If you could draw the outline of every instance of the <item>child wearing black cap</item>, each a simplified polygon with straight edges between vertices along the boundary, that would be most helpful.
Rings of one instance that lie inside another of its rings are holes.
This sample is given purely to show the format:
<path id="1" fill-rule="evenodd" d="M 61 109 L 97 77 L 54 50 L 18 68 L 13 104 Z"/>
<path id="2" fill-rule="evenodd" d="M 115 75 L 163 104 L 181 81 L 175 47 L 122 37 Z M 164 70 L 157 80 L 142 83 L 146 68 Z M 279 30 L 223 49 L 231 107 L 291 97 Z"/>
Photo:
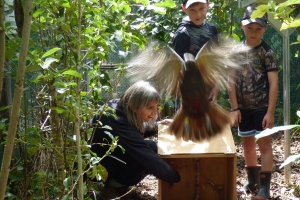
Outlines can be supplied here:
<path id="1" fill-rule="evenodd" d="M 248 64 L 243 65 L 241 70 L 237 71 L 232 71 L 229 76 L 229 95 L 231 106 L 231 115 L 233 122 L 233 126 L 238 126 L 238 133 L 242 138 L 244 150 L 244 156 L 248 178 L 248 182 L 244 185 L 243 190 L 248 191 L 253 191 L 259 188 L 259 191 L 254 200 L 266 200 L 269 196 L 271 176 L 273 167 L 273 154 L 270 136 L 260 138 L 257 142 L 261 156 L 261 166 L 258 166 L 257 161 L 255 135 L 267 128 L 272 128 L 274 125 L 274 115 L 278 92 L 278 68 L 276 64 L 276 57 L 274 51 L 261 39 L 267 27 L 267 22 L 268 18 L 267 13 L 262 18 L 251 18 L 253 11 L 256 10 L 256 5 L 250 5 L 245 11 L 241 24 L 246 39 L 240 45 L 245 45 L 254 47 L 248 55 Z"/>
<path id="2" fill-rule="evenodd" d="M 183 4 L 181 6 L 183 10 L 187 15 L 178 26 L 173 38 L 173 47 L 176 53 L 183 58 L 184 53 L 190 53 L 195 56 L 206 42 L 218 34 L 216 27 L 213 23 L 206 21 L 206 17 L 209 6 L 209 0 L 183 0 Z M 212 102 L 216 102 L 217 98 L 218 91 L 218 87 L 216 85 L 211 91 L 208 97 Z M 176 98 L 175 108 L 176 112 L 180 107 L 179 98 Z"/>

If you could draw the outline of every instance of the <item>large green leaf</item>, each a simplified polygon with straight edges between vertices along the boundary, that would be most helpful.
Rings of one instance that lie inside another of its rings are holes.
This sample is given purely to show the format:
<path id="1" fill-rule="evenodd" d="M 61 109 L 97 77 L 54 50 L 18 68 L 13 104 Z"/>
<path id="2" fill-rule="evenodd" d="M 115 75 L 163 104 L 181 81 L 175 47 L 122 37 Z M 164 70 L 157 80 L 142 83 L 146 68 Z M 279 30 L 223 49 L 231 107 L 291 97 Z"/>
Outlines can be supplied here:
<path id="1" fill-rule="evenodd" d="M 251 18 L 261 18 L 265 13 L 269 11 L 269 6 L 267 5 L 260 5 L 260 7 L 259 5 L 255 11 L 254 10 L 251 16 Z"/>
<path id="2" fill-rule="evenodd" d="M 54 48 L 50 50 L 45 53 L 42 57 L 43 58 L 44 58 L 53 54 L 59 50 L 61 50 L 61 48 Z"/>
<path id="3" fill-rule="evenodd" d="M 300 4 L 300 0 L 287 0 L 289 1 L 285 1 L 285 2 L 278 5 L 278 7 L 285 7 L 295 4 Z"/>
<path id="4" fill-rule="evenodd" d="M 290 23 L 289 24 L 283 23 L 281 29 L 279 30 L 284 30 L 289 28 L 293 28 L 300 27 L 300 19 L 299 19 L 295 21 L 293 21 Z"/>
<path id="5" fill-rule="evenodd" d="M 271 135 L 279 131 L 287 130 L 297 127 L 299 127 L 300 125 L 287 125 L 283 126 L 280 126 L 274 127 L 271 129 L 267 129 L 263 131 L 259 134 L 258 134 L 254 137 L 257 139 Z"/>
<path id="6" fill-rule="evenodd" d="M 76 76 L 74 77 L 82 78 L 82 75 L 76 71 L 72 70 L 68 70 L 62 73 L 62 74 L 67 75 Z"/>

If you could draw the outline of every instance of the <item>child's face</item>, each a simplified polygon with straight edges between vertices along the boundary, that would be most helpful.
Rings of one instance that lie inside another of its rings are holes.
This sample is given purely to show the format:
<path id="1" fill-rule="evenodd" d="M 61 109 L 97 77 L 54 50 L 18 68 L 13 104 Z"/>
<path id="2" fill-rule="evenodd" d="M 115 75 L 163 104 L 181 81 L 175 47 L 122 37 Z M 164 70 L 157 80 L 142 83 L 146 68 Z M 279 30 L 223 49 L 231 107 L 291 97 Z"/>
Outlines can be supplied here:
<path id="1" fill-rule="evenodd" d="M 242 28 L 244 32 L 246 39 L 246 44 L 253 47 L 257 46 L 261 43 L 261 39 L 266 29 L 266 28 L 257 23 L 251 23 L 247 25 L 242 25 Z"/>
<path id="2" fill-rule="evenodd" d="M 143 121 L 147 121 L 148 122 L 154 119 L 155 120 L 157 119 L 158 115 L 158 107 L 159 101 L 153 101 L 155 102 L 151 102 L 147 105 L 139 112 L 137 113 L 137 117 L 143 120 Z"/>
<path id="3" fill-rule="evenodd" d="M 189 16 L 190 20 L 191 21 L 196 25 L 201 25 L 206 17 L 208 6 L 209 3 L 194 3 L 186 9 L 183 5 L 182 8 L 187 15 Z"/>

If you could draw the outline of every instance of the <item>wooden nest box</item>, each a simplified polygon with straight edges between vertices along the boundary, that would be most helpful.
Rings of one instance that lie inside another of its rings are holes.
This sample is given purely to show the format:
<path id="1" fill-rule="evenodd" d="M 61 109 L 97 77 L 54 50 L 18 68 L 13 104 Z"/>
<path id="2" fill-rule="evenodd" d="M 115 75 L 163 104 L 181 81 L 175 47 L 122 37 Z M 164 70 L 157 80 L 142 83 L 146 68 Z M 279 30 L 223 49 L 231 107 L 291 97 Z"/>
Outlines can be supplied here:
<path id="1" fill-rule="evenodd" d="M 226 127 L 225 131 L 209 141 L 204 141 L 200 143 L 195 143 L 190 141 L 186 142 L 182 140 L 176 140 L 174 136 L 170 135 L 167 131 L 168 126 L 160 125 L 159 127 L 158 142 L 158 152 L 163 160 L 179 172 L 181 176 L 181 182 L 171 185 L 169 183 L 159 180 L 159 199 L 162 200 L 236 200 L 236 174 L 237 166 L 236 151 L 230 127 Z"/>

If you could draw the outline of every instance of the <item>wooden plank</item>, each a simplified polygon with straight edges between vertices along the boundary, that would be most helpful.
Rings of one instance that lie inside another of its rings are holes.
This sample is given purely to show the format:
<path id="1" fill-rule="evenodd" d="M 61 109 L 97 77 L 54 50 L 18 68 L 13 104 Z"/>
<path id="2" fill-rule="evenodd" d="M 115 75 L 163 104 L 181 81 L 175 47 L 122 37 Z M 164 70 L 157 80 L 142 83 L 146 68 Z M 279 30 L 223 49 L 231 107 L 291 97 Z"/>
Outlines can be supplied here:
<path id="1" fill-rule="evenodd" d="M 214 157 L 210 158 L 208 157 L 202 157 L 200 158 L 163 158 L 168 164 L 174 168 L 180 173 L 182 180 L 178 183 L 171 185 L 163 181 L 159 181 L 159 199 L 162 200 L 180 200 L 184 199 L 191 200 L 215 200 L 236 199 L 236 157 Z"/>
<path id="2" fill-rule="evenodd" d="M 167 163 L 178 171 L 181 176 L 181 181 L 178 183 L 171 185 L 167 182 L 159 181 L 161 186 L 159 190 L 159 199 L 164 200 L 175 200 L 194 199 L 195 193 L 195 169 L 193 168 L 195 164 L 195 159 L 190 158 L 174 159 L 170 158 L 172 159 L 164 159 Z"/>
<path id="3" fill-rule="evenodd" d="M 191 141 L 186 142 L 181 139 L 177 139 L 172 135 L 168 131 L 168 126 L 164 125 L 159 125 L 158 142 L 158 154 L 162 155 L 181 154 L 188 154 L 211 153 L 235 153 L 236 150 L 232 136 L 231 130 L 229 124 L 224 130 L 224 131 L 215 137 L 210 139 L 209 141 L 207 140 L 200 142 L 195 143 Z"/>

